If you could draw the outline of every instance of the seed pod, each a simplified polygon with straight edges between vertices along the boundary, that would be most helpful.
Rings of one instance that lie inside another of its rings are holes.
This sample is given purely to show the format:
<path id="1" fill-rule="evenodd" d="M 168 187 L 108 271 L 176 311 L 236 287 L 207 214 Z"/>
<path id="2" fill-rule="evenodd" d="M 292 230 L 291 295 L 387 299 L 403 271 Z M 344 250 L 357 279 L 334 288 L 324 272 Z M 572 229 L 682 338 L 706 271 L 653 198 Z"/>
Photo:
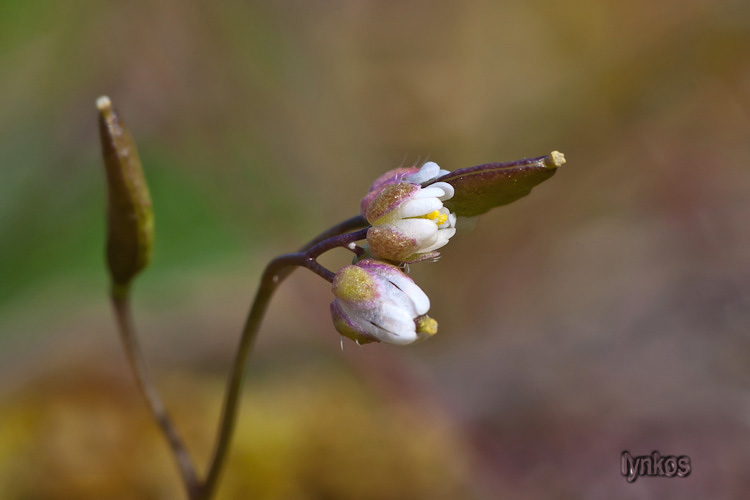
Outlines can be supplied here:
<path id="1" fill-rule="evenodd" d="M 557 168 L 565 163 L 564 155 L 556 151 L 545 156 L 520 160 L 504 163 L 491 163 L 456 170 L 430 181 L 427 185 L 438 182 L 445 182 L 452 185 L 455 191 L 454 196 L 443 204 L 451 211 L 460 216 L 470 217 L 482 214 L 495 207 L 508 204 L 529 194 L 532 188 L 554 175 Z"/>
<path id="2" fill-rule="evenodd" d="M 106 256 L 114 291 L 125 291 L 136 274 L 149 264 L 153 242 L 153 218 L 152 203 L 142 169 L 136 146 L 130 134 L 113 109 L 109 98 L 104 96 L 97 99 L 96 103 L 99 113 L 98 122 L 107 182 L 108 199 Z"/>

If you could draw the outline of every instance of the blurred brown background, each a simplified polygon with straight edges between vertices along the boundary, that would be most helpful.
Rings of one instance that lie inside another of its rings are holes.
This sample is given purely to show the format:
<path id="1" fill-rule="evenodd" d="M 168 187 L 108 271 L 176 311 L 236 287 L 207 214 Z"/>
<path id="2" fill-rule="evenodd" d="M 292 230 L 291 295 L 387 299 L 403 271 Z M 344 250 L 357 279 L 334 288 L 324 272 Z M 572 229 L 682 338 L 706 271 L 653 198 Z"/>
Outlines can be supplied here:
<path id="1" fill-rule="evenodd" d="M 521 2 L 236 1 L 28 2 L 4 0 L 0 8 L 0 497 L 10 499 L 173 499 L 182 495 L 175 468 L 137 393 L 123 358 L 106 298 L 107 282 L 103 263 L 104 183 L 95 123 L 95 97 L 108 94 L 137 139 L 156 209 L 156 244 L 153 265 L 136 283 L 136 319 L 155 375 L 200 465 L 208 460 L 225 374 L 263 263 L 355 212 L 373 178 L 390 168 L 428 157 L 447 169 L 563 151 L 569 163 L 527 198 L 482 216 L 474 230 L 458 233 L 438 263 L 413 266 L 412 274 L 429 295 L 441 332 L 427 343 L 409 347 L 340 345 L 328 316 L 329 284 L 300 270 L 282 287 L 269 311 L 247 378 L 239 431 L 219 497 L 223 499 L 547 499 L 744 498 L 750 486 L 750 168 L 750 4 L 741 0 Z M 642 478 L 629 485 L 619 473 L 621 451 L 691 456 L 694 472 L 686 479 Z M 350 259 L 343 251 L 324 259 L 334 269 Z"/>

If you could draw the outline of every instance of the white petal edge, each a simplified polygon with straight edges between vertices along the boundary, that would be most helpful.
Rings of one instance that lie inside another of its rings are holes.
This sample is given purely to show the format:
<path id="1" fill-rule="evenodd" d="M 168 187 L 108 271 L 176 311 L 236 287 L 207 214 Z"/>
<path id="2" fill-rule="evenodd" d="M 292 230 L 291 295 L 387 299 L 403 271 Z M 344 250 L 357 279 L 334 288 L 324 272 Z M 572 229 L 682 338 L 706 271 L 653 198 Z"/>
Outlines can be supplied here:
<path id="1" fill-rule="evenodd" d="M 431 245 L 436 241 L 438 228 L 434 221 L 427 219 L 414 218 L 416 219 L 401 219 L 389 224 L 408 237 L 415 239 L 420 247 L 427 245 Z M 420 248 L 419 252 L 423 251 Z"/>
<path id="2" fill-rule="evenodd" d="M 442 199 L 446 196 L 446 192 L 443 186 L 437 185 L 431 185 L 421 189 L 415 194 L 415 198 L 427 198 L 432 197 Z M 440 184 L 447 185 L 447 183 L 437 183 Z"/>
<path id="3" fill-rule="evenodd" d="M 413 316 L 398 304 L 390 302 L 385 302 L 379 310 L 379 314 L 371 321 L 394 337 L 399 341 L 390 340 L 390 342 L 404 344 L 413 342 L 416 338 L 416 327 Z"/>
<path id="4" fill-rule="evenodd" d="M 444 191 L 443 195 L 438 197 L 443 201 L 451 199 L 455 193 L 454 187 L 450 184 L 446 182 L 438 182 L 423 189 L 435 188 L 439 188 Z"/>
<path id="5" fill-rule="evenodd" d="M 428 214 L 432 212 L 441 210 L 443 206 L 442 202 L 436 197 L 432 197 L 428 198 L 418 198 L 407 201 L 395 210 L 400 218 L 416 217 L 420 217 Z"/>
<path id="6" fill-rule="evenodd" d="M 455 235 L 456 229 L 454 228 L 447 228 L 441 229 L 438 232 L 436 241 L 431 245 L 425 248 L 420 249 L 420 252 L 430 252 L 438 249 L 444 246 L 448 243 L 450 238 Z"/>
<path id="7" fill-rule="evenodd" d="M 421 184 L 435 178 L 440 175 L 440 168 L 438 164 L 434 162 L 427 162 L 423 164 L 419 171 L 405 178 L 408 182 L 412 182 L 417 184 Z"/>
<path id="8" fill-rule="evenodd" d="M 414 317 L 428 313 L 430 306 L 430 302 L 429 298 L 423 290 L 410 278 L 402 274 L 396 274 L 394 273 L 386 278 L 398 289 L 393 291 L 392 290 L 394 301 L 400 303 L 412 313 Z"/>
<path id="9" fill-rule="evenodd" d="M 454 213 L 449 213 L 448 218 L 449 227 L 455 227 L 457 222 L 457 215 Z"/>

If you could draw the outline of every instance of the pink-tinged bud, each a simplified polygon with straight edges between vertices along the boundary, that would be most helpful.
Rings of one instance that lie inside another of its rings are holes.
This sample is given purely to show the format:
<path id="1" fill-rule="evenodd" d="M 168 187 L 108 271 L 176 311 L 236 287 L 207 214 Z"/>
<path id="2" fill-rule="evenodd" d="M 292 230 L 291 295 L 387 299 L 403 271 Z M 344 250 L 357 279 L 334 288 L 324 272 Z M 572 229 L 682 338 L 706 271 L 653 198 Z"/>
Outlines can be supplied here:
<path id="1" fill-rule="evenodd" d="M 412 199 L 421 188 L 418 184 L 414 184 L 406 182 L 400 182 L 385 186 L 376 197 L 371 200 L 364 215 L 368 222 L 374 224 L 391 214 L 403 204 Z"/>
<path id="2" fill-rule="evenodd" d="M 415 166 L 413 167 L 403 167 L 391 170 L 382 175 L 375 180 L 369 189 L 368 193 L 361 202 L 361 214 L 365 217 L 370 203 L 386 186 L 401 182 L 407 177 L 418 172 L 419 168 Z"/>
<path id="3" fill-rule="evenodd" d="M 354 265 L 346 266 L 337 273 L 331 288 L 336 298 L 331 304 L 331 313 L 334 325 L 338 332 L 360 344 L 375 342 L 383 342 L 401 345 L 407 345 L 434 335 L 437 331 L 437 321 L 425 316 L 430 306 L 429 298 L 414 282 L 396 266 L 372 259 L 365 259 Z"/>

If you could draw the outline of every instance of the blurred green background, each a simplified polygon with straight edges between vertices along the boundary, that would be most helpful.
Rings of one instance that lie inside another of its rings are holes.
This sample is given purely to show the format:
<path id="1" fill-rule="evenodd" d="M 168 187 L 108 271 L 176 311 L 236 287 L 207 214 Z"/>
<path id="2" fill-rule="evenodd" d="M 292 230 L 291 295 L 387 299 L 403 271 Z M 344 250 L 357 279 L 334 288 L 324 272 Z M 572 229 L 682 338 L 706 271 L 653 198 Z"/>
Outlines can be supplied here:
<path id="1" fill-rule="evenodd" d="M 1 499 L 170 499 L 182 496 L 175 467 L 136 392 L 109 311 L 103 253 L 105 196 L 94 100 L 108 94 L 138 142 L 156 210 L 156 243 L 153 264 L 135 285 L 135 315 L 152 369 L 201 468 L 208 460 L 224 378 L 263 263 L 356 212 L 370 182 L 387 169 L 429 158 L 449 169 L 563 151 L 569 163 L 527 198 L 482 216 L 473 231 L 460 231 L 436 264 L 414 265 L 412 275 L 429 295 L 441 332 L 428 342 L 407 348 L 340 343 L 328 316 L 329 284 L 300 270 L 282 288 L 271 305 L 247 377 L 239 430 L 219 497 L 225 499 L 744 498 L 750 486 L 750 168 L 750 5 L 745 1 L 423 1 L 197 1 L 68 2 L 2 0 L 0 8 L 0 495 Z M 621 452 L 691 456 L 694 472 L 686 479 L 641 479 L 629 485 L 619 473 Z M 343 251 L 323 259 L 333 269 L 348 262 Z"/>

